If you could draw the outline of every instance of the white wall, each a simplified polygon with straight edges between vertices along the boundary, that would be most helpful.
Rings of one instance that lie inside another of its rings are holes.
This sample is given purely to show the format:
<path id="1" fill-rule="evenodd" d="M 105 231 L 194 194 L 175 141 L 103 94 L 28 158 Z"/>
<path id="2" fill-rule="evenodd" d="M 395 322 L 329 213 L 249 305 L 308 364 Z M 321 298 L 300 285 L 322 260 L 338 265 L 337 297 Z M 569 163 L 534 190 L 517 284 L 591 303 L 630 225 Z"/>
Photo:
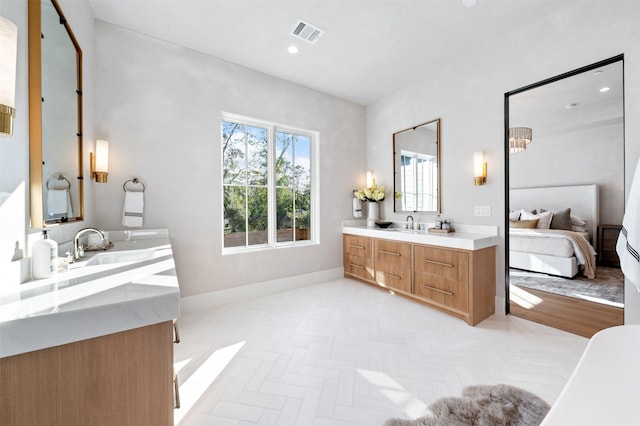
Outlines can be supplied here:
<path id="1" fill-rule="evenodd" d="M 365 159 L 365 108 L 205 55 L 99 21 L 96 25 L 96 43 L 97 135 L 110 141 L 110 165 L 109 182 L 96 188 L 99 225 L 106 229 L 120 229 L 124 181 L 134 175 L 146 182 L 144 227 L 169 227 L 183 297 L 341 267 L 342 259 L 341 220 L 351 216 L 352 189 L 364 183 Z M 320 245 L 222 255 L 222 225 L 220 125 L 222 111 L 320 132 Z"/>
<path id="2" fill-rule="evenodd" d="M 504 298 L 504 184 L 504 93 L 621 53 L 625 53 L 625 111 L 626 121 L 625 174 L 629 184 L 640 152 L 640 121 L 633 118 L 640 115 L 640 34 L 637 23 L 640 18 L 640 3 L 629 1 L 613 2 L 559 2 L 553 15 L 538 22 L 529 21 L 518 34 L 509 34 L 471 56 L 460 58 L 459 62 L 445 66 L 437 73 L 367 107 L 367 168 L 375 171 L 379 184 L 391 184 L 393 175 L 391 135 L 397 131 L 434 118 L 441 117 L 442 206 L 443 214 L 455 222 L 500 226 L 501 241 L 497 251 L 497 295 Z M 484 186 L 473 186 L 473 151 L 484 150 L 488 168 L 488 180 Z M 625 322 L 640 322 L 640 295 L 627 284 Z M 473 206 L 491 206 L 491 217 L 473 217 Z M 384 218 L 404 219 L 404 215 L 394 214 L 392 203 L 383 203 Z M 496 308 L 503 311 L 503 305 Z"/>
<path id="3" fill-rule="evenodd" d="M 623 124 L 621 119 L 618 123 L 594 127 L 535 139 L 535 143 L 530 144 L 524 152 L 510 156 L 510 188 L 523 188 L 570 185 L 597 184 L 599 192 L 600 224 L 621 225 L 624 212 L 624 171 L 622 167 L 624 155 L 623 138 Z M 518 209 L 518 206 L 512 205 L 509 209 Z M 537 207 L 545 209 L 543 204 Z"/>
<path id="4" fill-rule="evenodd" d="M 28 25 L 27 2 L 23 0 L 0 0 L 0 15 L 13 21 L 18 26 L 18 47 L 16 97 L 16 118 L 14 124 L 14 133 L 12 137 L 0 138 L 0 192 L 12 193 L 10 201 L 0 206 L 0 275 L 11 268 L 10 264 L 17 247 L 25 256 L 28 251 L 26 245 L 27 234 L 40 232 L 29 227 L 29 162 L 28 47 Z M 85 221 L 50 228 L 52 238 L 58 241 L 69 241 L 77 230 L 85 226 L 89 226 L 94 218 L 93 184 L 89 179 L 89 154 L 93 141 L 93 114 L 95 94 L 93 88 L 94 17 L 88 3 L 69 0 L 61 0 L 60 4 L 83 51 L 84 113 L 84 176 L 86 177 L 84 190 L 85 196 Z"/>

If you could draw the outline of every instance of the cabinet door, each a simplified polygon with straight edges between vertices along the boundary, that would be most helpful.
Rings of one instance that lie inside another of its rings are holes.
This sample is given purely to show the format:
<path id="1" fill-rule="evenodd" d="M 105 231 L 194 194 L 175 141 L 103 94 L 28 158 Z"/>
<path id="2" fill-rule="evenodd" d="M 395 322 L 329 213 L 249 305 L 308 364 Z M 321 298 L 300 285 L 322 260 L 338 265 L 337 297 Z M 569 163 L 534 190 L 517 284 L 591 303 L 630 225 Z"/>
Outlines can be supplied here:
<path id="1" fill-rule="evenodd" d="M 469 278 L 469 254 L 447 249 L 416 245 L 414 249 L 415 251 L 415 270 L 418 271 L 442 277 L 448 279 L 467 283 Z"/>
<path id="2" fill-rule="evenodd" d="M 467 283 L 448 279 L 441 276 L 434 275 L 416 271 L 415 276 L 414 294 L 419 297 L 427 299 L 431 302 L 453 309 L 465 314 L 469 312 L 469 304 L 468 287 Z"/>
<path id="3" fill-rule="evenodd" d="M 344 269 L 345 273 L 357 276 L 366 280 L 370 281 L 374 281 L 373 267 L 372 262 L 370 258 L 366 258 L 349 254 L 345 254 L 344 261 Z"/>
<path id="4" fill-rule="evenodd" d="M 372 251 L 371 252 L 372 241 L 370 238 L 351 235 L 344 235 L 343 243 L 344 245 L 344 253 L 365 258 L 370 258 Z"/>
<path id="5" fill-rule="evenodd" d="M 378 284 L 384 287 L 399 290 L 407 293 L 411 293 L 411 245 L 392 241 L 382 240 L 375 240 L 374 246 L 375 254 L 374 264 L 375 266 L 375 279 Z"/>

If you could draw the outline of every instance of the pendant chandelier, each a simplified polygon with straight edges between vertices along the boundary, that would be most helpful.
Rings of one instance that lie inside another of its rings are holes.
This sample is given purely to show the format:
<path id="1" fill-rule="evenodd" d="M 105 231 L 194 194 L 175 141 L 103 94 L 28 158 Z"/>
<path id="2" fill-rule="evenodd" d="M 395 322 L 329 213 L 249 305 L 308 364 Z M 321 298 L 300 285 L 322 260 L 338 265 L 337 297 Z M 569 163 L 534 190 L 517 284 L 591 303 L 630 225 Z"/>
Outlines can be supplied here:
<path id="1" fill-rule="evenodd" d="M 525 127 L 514 127 L 509 129 L 509 153 L 512 154 L 521 152 L 525 150 L 527 146 L 532 140 L 532 129 Z"/>

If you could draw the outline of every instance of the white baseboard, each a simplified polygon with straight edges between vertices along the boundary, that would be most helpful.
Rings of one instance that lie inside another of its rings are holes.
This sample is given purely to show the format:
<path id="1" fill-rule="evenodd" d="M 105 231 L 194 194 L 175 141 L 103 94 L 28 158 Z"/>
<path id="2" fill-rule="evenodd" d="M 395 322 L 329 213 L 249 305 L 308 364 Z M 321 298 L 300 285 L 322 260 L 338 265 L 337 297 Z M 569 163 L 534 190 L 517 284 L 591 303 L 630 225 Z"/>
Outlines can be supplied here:
<path id="1" fill-rule="evenodd" d="M 294 276 L 251 284 L 182 298 L 180 304 L 182 313 L 187 313 L 261 296 L 269 294 L 342 278 L 345 270 L 341 267 L 307 274 Z"/>

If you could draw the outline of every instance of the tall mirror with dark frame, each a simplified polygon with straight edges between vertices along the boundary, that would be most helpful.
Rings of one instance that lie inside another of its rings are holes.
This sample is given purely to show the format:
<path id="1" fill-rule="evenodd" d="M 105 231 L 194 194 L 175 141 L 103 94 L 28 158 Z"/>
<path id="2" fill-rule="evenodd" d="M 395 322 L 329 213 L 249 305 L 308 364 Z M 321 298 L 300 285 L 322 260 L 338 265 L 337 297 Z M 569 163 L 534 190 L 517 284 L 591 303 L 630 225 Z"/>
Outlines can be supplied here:
<path id="1" fill-rule="evenodd" d="M 420 212 L 439 213 L 441 204 L 440 185 L 440 118 L 397 132 L 393 134 L 394 170 L 394 212 Z"/>
<path id="2" fill-rule="evenodd" d="M 83 220 L 82 150 L 82 51 L 58 3 L 54 0 L 29 0 L 29 109 L 30 131 L 30 198 L 31 224 L 32 228 Z"/>
<path id="3" fill-rule="evenodd" d="M 618 56 L 505 94 L 505 152 L 507 177 L 505 191 L 507 203 L 506 226 L 508 233 L 506 256 L 506 277 L 507 313 L 587 337 L 604 328 L 624 323 L 624 280 L 615 251 L 615 246 L 624 213 L 624 133 L 623 57 Z"/>

